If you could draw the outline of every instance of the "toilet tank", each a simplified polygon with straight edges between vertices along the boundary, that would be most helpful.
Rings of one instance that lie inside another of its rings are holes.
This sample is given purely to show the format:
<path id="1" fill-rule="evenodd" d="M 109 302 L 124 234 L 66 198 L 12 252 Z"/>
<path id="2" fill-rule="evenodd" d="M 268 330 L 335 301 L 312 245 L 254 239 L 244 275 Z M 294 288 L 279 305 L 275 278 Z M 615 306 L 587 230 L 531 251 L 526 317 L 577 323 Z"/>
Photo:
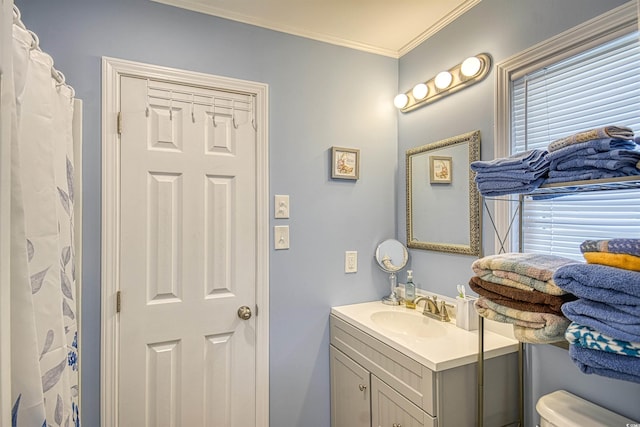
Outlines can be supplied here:
<path id="1" fill-rule="evenodd" d="M 540 427 L 607 427 L 618 426 L 625 427 L 629 425 L 636 426 L 635 422 L 609 410 L 608 410 L 563 390 L 559 390 L 543 396 L 537 402 L 536 409 L 540 417 Z"/>

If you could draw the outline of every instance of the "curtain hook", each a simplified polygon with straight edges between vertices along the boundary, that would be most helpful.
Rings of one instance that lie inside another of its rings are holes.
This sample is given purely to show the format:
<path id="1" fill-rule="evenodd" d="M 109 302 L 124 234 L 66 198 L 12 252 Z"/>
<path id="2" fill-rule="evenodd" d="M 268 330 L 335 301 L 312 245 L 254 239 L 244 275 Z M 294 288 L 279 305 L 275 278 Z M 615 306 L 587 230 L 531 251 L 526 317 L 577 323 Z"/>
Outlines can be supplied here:
<path id="1" fill-rule="evenodd" d="M 231 116 L 232 114 L 232 124 L 235 130 L 236 128 L 237 130 L 238 126 L 237 123 L 236 125 L 235 114 L 235 99 L 232 99 Z"/>
<path id="2" fill-rule="evenodd" d="M 149 84 L 149 79 L 146 79 L 146 102 L 145 115 L 148 119 L 150 111 Z"/>
<path id="3" fill-rule="evenodd" d="M 255 131 L 257 131 L 256 114 L 256 95 L 254 94 L 252 94 L 252 127 L 253 127 Z"/>
<path id="4" fill-rule="evenodd" d="M 173 92 L 174 91 L 170 90 L 169 105 L 169 116 L 171 122 L 172 120 L 172 110 L 173 96 Z"/>
<path id="5" fill-rule="evenodd" d="M 215 96 L 212 96 L 212 112 L 211 110 L 212 118 L 212 122 L 215 129 L 217 126 L 215 119 Z"/>
<path id="6" fill-rule="evenodd" d="M 192 123 L 194 123 L 196 122 L 195 118 L 194 107 L 194 102 L 195 96 L 193 92 L 192 94 L 191 109 Z"/>
<path id="7" fill-rule="evenodd" d="M 27 30 L 31 36 L 32 38 L 32 44 L 31 42 L 30 50 L 38 49 L 39 47 L 39 39 L 37 35 L 33 31 L 29 30 Z"/>

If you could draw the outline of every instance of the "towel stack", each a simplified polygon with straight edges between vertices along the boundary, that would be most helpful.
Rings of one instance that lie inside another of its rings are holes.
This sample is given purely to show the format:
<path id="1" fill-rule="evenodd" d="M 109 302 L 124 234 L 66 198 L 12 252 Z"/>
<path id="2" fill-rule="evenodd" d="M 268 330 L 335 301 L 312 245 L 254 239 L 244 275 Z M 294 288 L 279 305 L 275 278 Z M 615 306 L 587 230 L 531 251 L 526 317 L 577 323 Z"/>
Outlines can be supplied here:
<path id="1" fill-rule="evenodd" d="M 634 132 L 628 127 L 608 126 L 577 133 L 550 143 L 548 147 L 548 154 L 544 157 L 549 163 L 548 177 L 543 184 L 573 181 L 620 177 L 623 176 L 640 175 L 640 170 L 637 166 L 640 161 L 640 151 L 634 139 Z"/>
<path id="2" fill-rule="evenodd" d="M 471 171 L 476 172 L 475 181 L 479 191 L 484 196 L 497 196 L 518 193 L 526 193 L 534 190 L 540 186 L 544 180 L 549 169 L 549 161 L 545 160 L 546 150 L 532 150 L 516 154 L 506 158 L 501 158 L 489 161 L 475 161 L 470 164 Z"/>
<path id="3" fill-rule="evenodd" d="M 484 318 L 513 325 L 515 338 L 522 342 L 533 343 L 550 343 L 564 340 L 565 332 L 570 322 L 562 313 L 561 308 L 567 301 L 575 300 L 574 296 L 559 288 L 553 281 L 553 276 L 556 270 L 575 261 L 562 257 L 542 254 L 508 253 L 488 256 L 476 260 L 472 265 L 475 276 L 471 278 L 469 285 L 480 297 L 475 304 L 476 311 Z"/>
<path id="4" fill-rule="evenodd" d="M 575 295 L 579 298 L 562 306 L 562 311 L 566 317 L 572 321 L 565 335 L 570 344 L 570 356 L 582 372 L 640 383 L 640 239 L 613 239 L 609 240 L 589 240 L 582 243 L 581 250 L 588 264 L 574 264 L 559 268 L 554 275 L 555 283 L 562 289 Z"/>

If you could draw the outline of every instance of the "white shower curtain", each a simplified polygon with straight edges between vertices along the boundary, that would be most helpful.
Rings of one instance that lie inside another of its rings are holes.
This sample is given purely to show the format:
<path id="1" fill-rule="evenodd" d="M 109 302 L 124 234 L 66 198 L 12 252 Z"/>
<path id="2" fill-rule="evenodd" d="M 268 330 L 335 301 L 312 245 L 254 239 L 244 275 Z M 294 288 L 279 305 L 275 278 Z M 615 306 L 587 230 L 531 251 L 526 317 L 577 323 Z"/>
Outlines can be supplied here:
<path id="1" fill-rule="evenodd" d="M 12 399 L 11 426 L 79 426 L 78 324 L 77 320 L 76 253 L 74 218 L 75 189 L 73 123 L 74 109 L 73 90 L 64 83 L 64 77 L 52 78 L 53 60 L 38 48 L 37 37 L 23 27 L 18 10 L 14 9 L 12 73 L 8 73 L 15 100 L 10 142 L 2 142 L 12 144 L 11 227 L 11 388 Z"/>

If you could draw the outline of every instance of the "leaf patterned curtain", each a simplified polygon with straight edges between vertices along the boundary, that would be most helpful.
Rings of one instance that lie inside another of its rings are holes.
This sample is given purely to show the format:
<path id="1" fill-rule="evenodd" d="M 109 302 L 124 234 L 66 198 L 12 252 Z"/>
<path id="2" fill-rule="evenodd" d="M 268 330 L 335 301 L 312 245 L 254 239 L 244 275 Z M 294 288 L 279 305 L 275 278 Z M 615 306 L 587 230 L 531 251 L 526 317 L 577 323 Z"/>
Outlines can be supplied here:
<path id="1" fill-rule="evenodd" d="M 78 328 L 76 313 L 77 303 L 74 234 L 74 166 L 72 126 L 73 116 L 73 90 L 52 78 L 53 60 L 37 47 L 37 38 L 26 30 L 14 12 L 13 39 L 13 87 L 15 91 L 15 112 L 12 123 L 12 154 L 11 341 L 12 427 L 79 426 Z"/>

